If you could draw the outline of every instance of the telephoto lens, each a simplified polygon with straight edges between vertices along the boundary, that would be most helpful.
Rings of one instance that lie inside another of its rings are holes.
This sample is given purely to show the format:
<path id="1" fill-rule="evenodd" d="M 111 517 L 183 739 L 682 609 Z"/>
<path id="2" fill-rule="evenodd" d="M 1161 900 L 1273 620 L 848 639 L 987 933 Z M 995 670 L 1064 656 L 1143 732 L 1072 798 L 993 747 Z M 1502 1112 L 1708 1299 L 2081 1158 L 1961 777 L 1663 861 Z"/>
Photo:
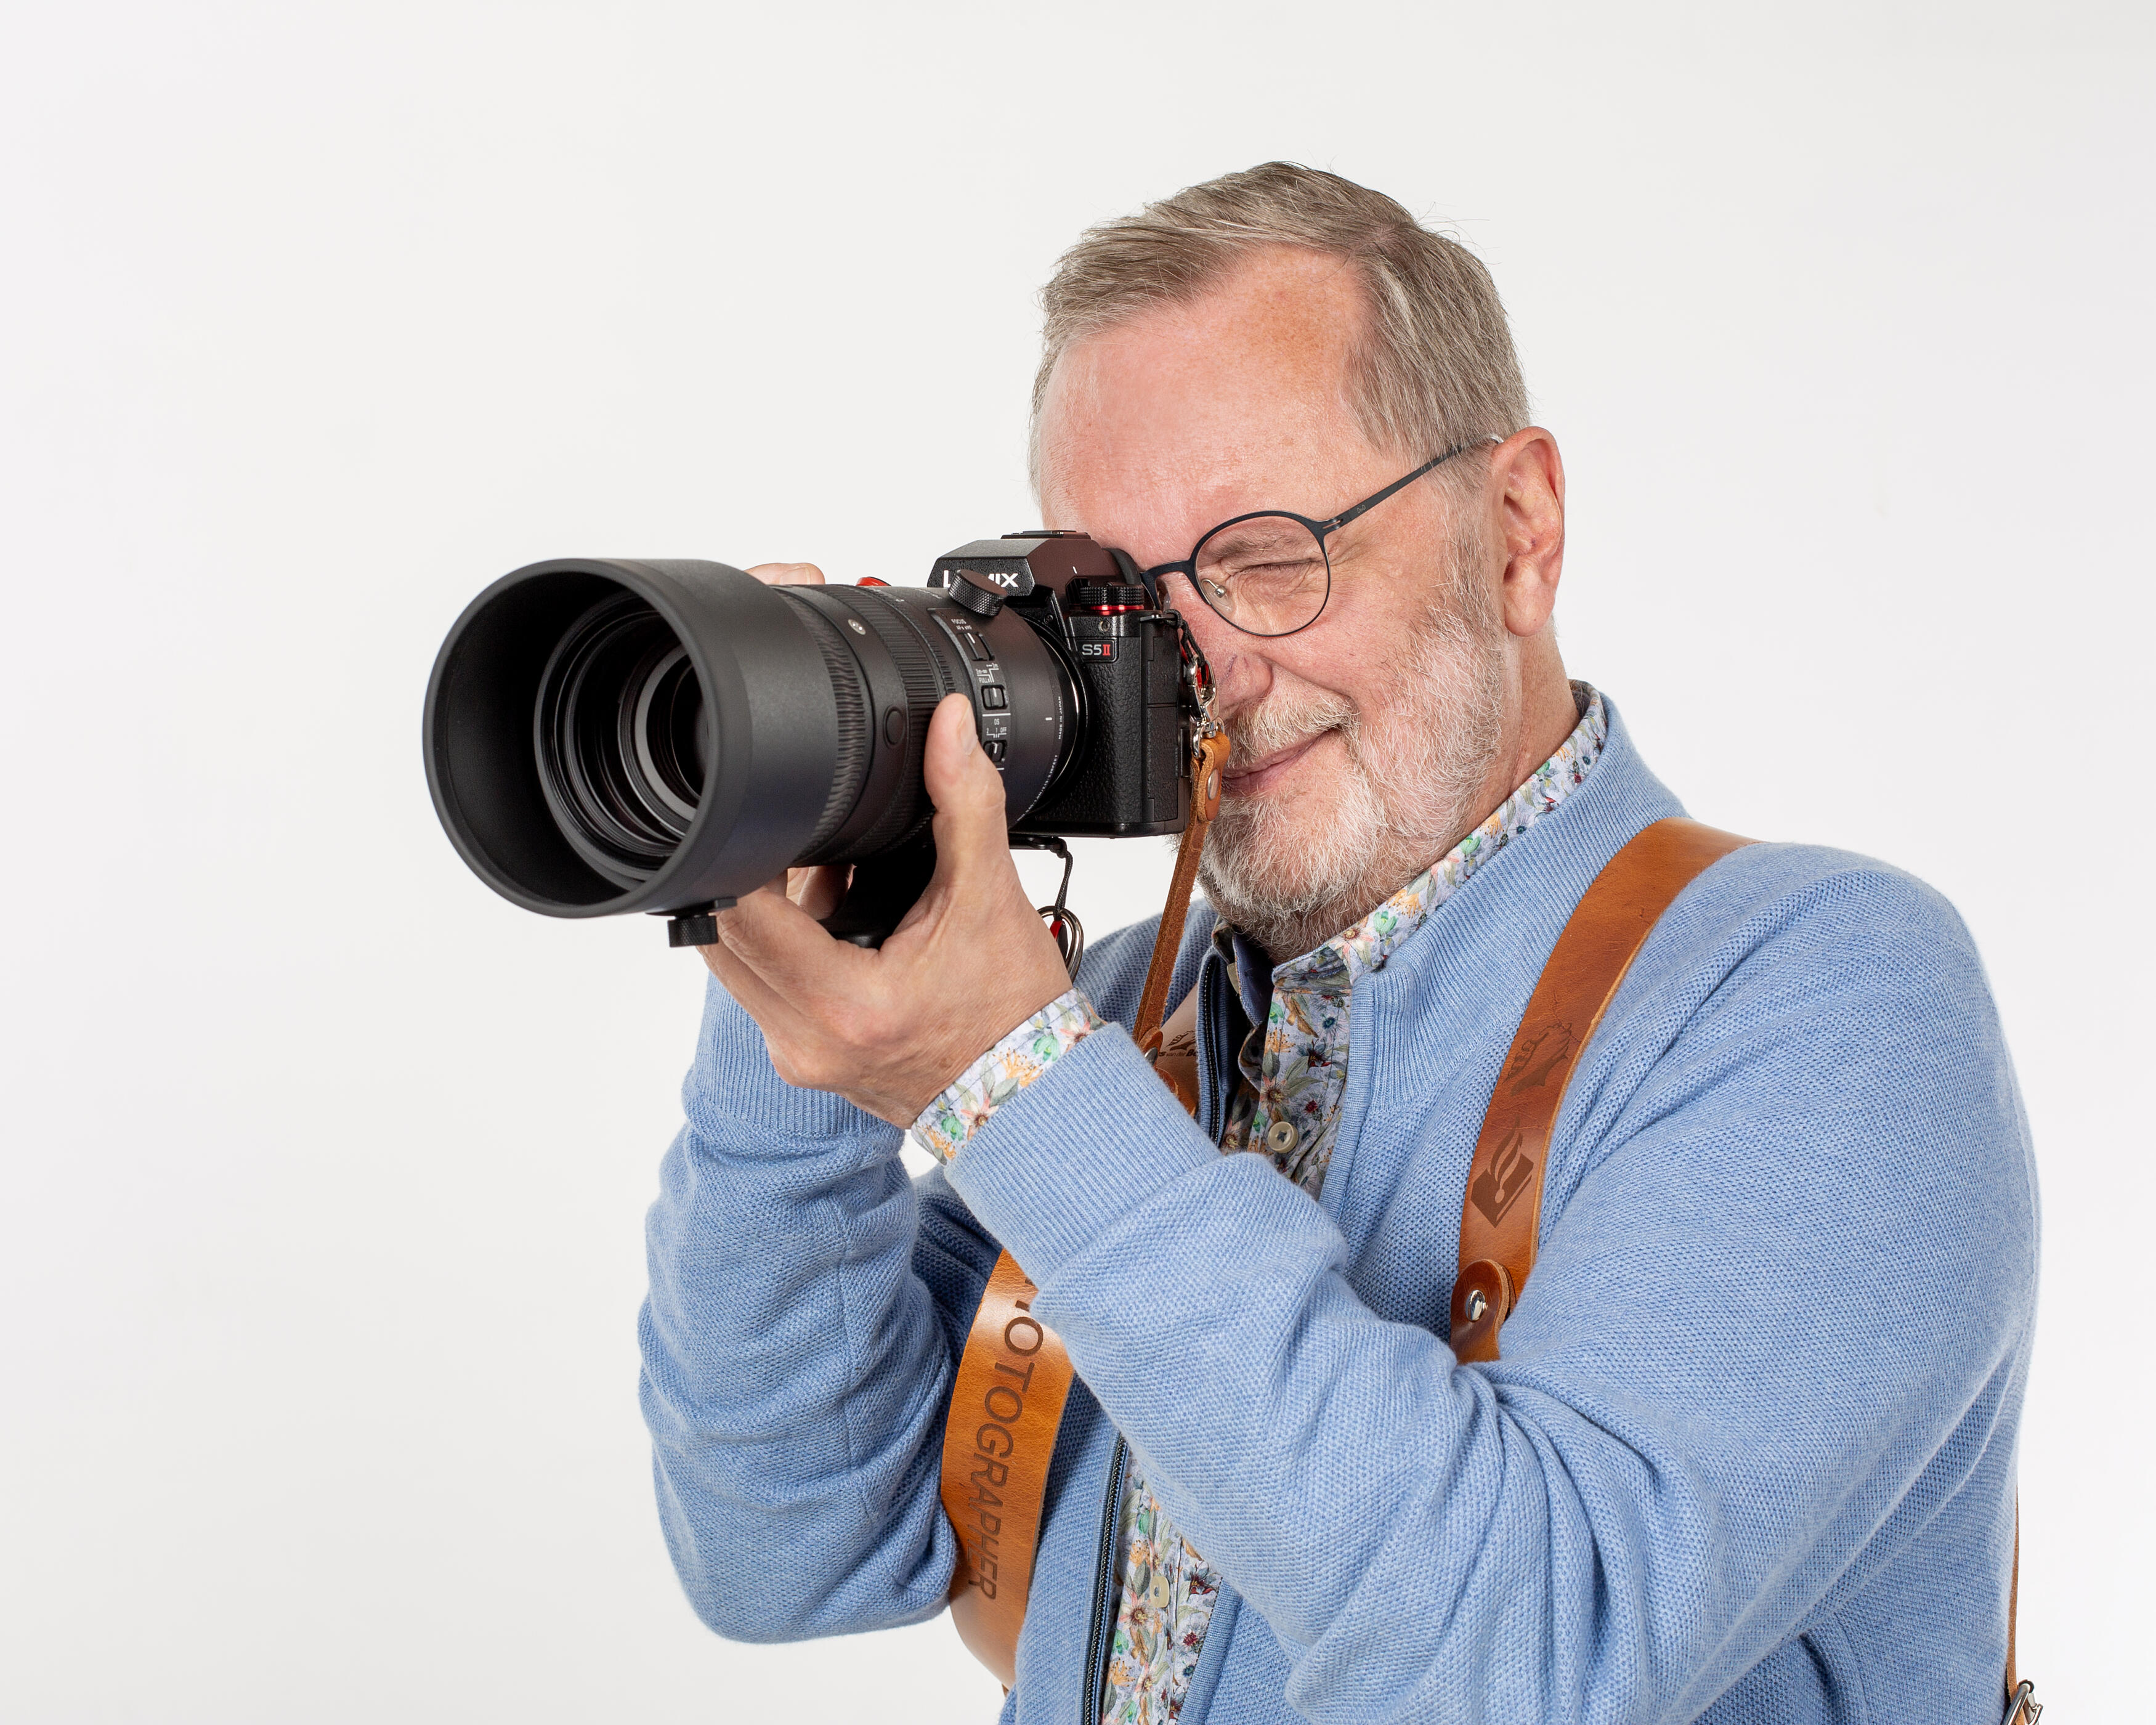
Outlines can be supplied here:
<path id="1" fill-rule="evenodd" d="M 465 862 L 498 893 L 528 910 L 570 918 L 641 911 L 666 914 L 675 944 L 716 939 L 711 914 L 795 865 L 875 863 L 886 891 L 841 932 L 874 944 L 917 894 L 932 860 L 921 765 L 930 715 L 948 693 L 968 695 L 982 745 L 1004 775 L 1009 819 L 1015 825 L 1074 773 L 1087 730 L 1087 689 L 1055 603 L 1007 607 L 989 582 L 978 587 L 767 587 L 732 567 L 706 562 L 562 558 L 516 570 L 480 594 L 449 630 L 429 680 L 424 725 L 426 773 L 437 813 Z M 1073 535 L 983 542 L 1019 572 L 995 578 L 1030 593 L 1027 551 L 1053 539 L 1062 578 L 1116 577 L 1111 555 Z M 1179 806 L 1144 830 L 1179 829 Z"/>

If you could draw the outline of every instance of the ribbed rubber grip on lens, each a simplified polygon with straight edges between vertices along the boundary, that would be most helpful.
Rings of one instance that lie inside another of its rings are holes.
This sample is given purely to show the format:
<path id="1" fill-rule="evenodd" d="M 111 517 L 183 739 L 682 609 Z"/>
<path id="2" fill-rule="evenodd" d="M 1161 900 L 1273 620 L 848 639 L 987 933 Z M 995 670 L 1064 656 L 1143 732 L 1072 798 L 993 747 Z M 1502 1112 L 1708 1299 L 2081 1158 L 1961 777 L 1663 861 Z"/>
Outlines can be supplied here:
<path id="1" fill-rule="evenodd" d="M 817 643 L 829 675 L 837 711 L 839 742 L 830 789 L 813 834 L 798 854 L 811 856 L 834 834 L 852 812 L 868 776 L 873 747 L 872 726 L 862 670 L 834 625 L 812 605 L 802 603 L 795 608 Z"/>
<path id="2" fill-rule="evenodd" d="M 933 812 L 925 795 L 921 771 L 922 744 L 931 717 L 941 698 L 957 686 L 939 676 L 932 651 L 903 607 L 874 589 L 844 589 L 855 603 L 851 608 L 865 622 L 888 651 L 905 687 L 908 709 L 901 778 L 881 818 L 847 850 L 856 856 L 868 857 L 913 836 L 927 824 Z"/>

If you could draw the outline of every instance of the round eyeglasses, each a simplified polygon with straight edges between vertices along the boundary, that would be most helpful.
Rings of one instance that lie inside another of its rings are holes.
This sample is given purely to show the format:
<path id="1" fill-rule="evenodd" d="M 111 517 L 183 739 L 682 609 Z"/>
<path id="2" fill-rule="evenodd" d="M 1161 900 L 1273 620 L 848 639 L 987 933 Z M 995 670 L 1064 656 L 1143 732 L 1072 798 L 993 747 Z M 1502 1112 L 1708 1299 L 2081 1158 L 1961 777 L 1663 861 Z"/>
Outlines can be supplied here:
<path id="1" fill-rule="evenodd" d="M 1499 440 L 1482 436 L 1456 445 L 1328 520 L 1319 521 L 1282 511 L 1256 511 L 1235 517 L 1214 527 L 1200 539 L 1188 559 L 1154 566 L 1141 572 L 1150 585 L 1168 573 L 1183 576 L 1212 611 L 1233 627 L 1252 636 L 1275 637 L 1296 633 L 1317 621 L 1329 598 L 1332 577 L 1327 541 L 1331 533 L 1359 517 L 1440 465 L 1467 451 Z"/>

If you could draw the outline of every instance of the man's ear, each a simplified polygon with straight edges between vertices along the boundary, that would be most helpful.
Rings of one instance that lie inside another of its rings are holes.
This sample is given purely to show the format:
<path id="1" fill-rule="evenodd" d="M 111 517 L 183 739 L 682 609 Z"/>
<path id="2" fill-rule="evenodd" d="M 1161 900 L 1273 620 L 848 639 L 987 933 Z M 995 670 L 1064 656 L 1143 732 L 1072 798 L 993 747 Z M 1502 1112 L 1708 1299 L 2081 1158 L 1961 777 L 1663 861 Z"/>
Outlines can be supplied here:
<path id="1" fill-rule="evenodd" d="M 1534 636 L 1548 623 L 1555 603 L 1563 558 L 1565 481 L 1562 459 L 1553 436 L 1543 428 L 1528 427 L 1507 438 L 1491 455 L 1487 492 L 1493 515 L 1492 527 L 1504 553 L 1502 603 L 1506 629 L 1517 637 Z"/>

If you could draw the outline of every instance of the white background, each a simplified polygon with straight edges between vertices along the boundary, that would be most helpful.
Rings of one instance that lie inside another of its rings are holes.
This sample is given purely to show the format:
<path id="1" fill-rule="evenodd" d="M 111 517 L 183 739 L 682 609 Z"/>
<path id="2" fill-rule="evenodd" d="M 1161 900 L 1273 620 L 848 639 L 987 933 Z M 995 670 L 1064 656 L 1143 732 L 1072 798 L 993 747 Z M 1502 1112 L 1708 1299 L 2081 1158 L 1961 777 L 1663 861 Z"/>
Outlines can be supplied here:
<path id="1" fill-rule="evenodd" d="M 1040 282 L 1084 223 L 1270 156 L 1337 167 L 1462 234 L 1492 265 L 1573 486 L 1563 638 L 1570 665 L 1617 696 L 1650 760 L 1702 817 L 1752 834 L 1842 843 L 1905 865 L 1952 896 L 1986 953 L 2024 1080 L 2046 1186 L 2044 1316 L 2025 1431 L 2024 1657 L 2066 1722 L 2148 1717 L 2152 1580 L 2148 929 L 2149 456 L 2153 34 L 2138 8 L 1227 6 L 376 4 L 8 7 L 0 33 L 0 549 L 4 549 L 4 1169 L 0 1175 L 0 1717 L 10 1721 L 985 1720 L 997 1697 L 942 1623 L 830 1645 L 747 1650 L 709 1637 L 679 1597 L 658 1534 L 634 1393 L 642 1225 L 693 1037 L 702 971 L 645 922 L 555 923 L 507 907 L 465 872 L 434 823 L 419 771 L 419 700 L 435 645 L 467 598 L 508 567 L 565 552 L 820 559 L 835 576 L 915 579 L 950 544 L 1031 524 L 1021 453 Z M 1097 932 L 1154 906 L 1167 859 L 1150 844 L 1083 857 L 1077 898 Z M 1851 1347 L 1895 1266 L 1850 1265 Z"/>

